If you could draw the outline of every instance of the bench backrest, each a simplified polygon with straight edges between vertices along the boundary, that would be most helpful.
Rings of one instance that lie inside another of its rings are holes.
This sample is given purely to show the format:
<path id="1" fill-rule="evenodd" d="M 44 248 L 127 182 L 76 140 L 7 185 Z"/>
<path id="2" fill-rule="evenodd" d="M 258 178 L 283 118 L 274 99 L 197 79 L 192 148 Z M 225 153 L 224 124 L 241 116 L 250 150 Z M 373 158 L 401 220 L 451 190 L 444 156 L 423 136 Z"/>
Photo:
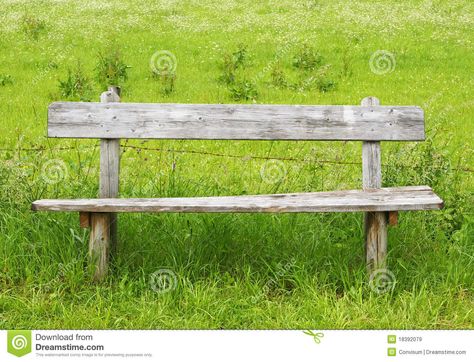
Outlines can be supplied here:
<path id="1" fill-rule="evenodd" d="M 111 103 L 58 102 L 50 104 L 48 119 L 48 137 L 116 139 L 123 138 L 152 139 L 202 139 L 269 140 L 349 140 L 372 141 L 409 141 L 424 140 L 424 114 L 421 108 L 413 106 L 318 106 L 276 105 L 234 105 Z"/>

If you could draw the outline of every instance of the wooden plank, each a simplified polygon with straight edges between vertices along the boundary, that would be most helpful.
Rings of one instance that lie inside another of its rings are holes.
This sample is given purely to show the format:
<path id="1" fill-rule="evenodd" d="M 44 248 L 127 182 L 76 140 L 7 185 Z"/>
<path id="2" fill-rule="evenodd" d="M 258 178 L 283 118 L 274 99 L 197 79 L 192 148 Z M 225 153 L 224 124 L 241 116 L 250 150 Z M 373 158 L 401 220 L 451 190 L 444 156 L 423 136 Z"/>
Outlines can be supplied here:
<path id="1" fill-rule="evenodd" d="M 290 140 L 368 140 L 405 141 L 424 140 L 424 117 L 422 108 L 411 106 L 308 106 L 286 105 L 234 105 L 106 103 L 56 102 L 49 105 L 48 126 L 48 137 L 92 138 L 197 139 Z"/>
<path id="2" fill-rule="evenodd" d="M 80 220 L 80 227 L 83 228 L 89 228 L 90 226 L 90 213 L 88 212 L 80 212 L 79 216 Z"/>
<path id="3" fill-rule="evenodd" d="M 364 220 L 366 260 L 368 271 L 372 272 L 377 269 L 385 267 L 385 263 L 387 251 L 387 241 L 388 237 L 387 224 L 387 215 L 383 212 L 371 212 L 364 214 Z M 363 190 L 380 189 L 382 185 L 381 160 L 381 151 L 380 142 L 376 141 L 365 141 L 362 146 L 362 158 L 363 186 Z M 361 105 L 375 107 L 380 106 L 380 101 L 374 97 L 367 97 L 362 100 Z"/>
<path id="4" fill-rule="evenodd" d="M 94 270 L 94 280 L 99 281 L 105 277 L 107 273 L 109 253 L 110 243 L 109 215 L 106 213 L 91 213 L 91 227 L 89 243 L 89 257 Z"/>
<path id="5" fill-rule="evenodd" d="M 428 186 L 414 187 L 386 188 L 375 190 L 357 190 L 326 192 L 259 195 L 176 198 L 111 199 L 87 199 L 39 200 L 34 202 L 32 208 L 36 211 L 76 211 L 99 212 L 190 212 L 194 213 L 203 212 L 215 213 L 236 212 L 259 213 L 324 212 L 385 211 L 410 210 L 430 210 L 442 208 L 443 202 Z"/>

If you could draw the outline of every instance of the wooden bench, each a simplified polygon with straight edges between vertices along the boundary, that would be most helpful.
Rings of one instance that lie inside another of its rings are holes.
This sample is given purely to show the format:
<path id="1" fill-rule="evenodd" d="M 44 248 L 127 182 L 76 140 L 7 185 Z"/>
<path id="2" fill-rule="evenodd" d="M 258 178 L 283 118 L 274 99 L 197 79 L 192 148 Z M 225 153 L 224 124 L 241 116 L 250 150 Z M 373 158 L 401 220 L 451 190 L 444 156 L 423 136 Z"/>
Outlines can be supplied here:
<path id="1" fill-rule="evenodd" d="M 387 250 L 387 225 L 397 223 L 397 212 L 403 210 L 429 210 L 443 208 L 443 201 L 427 186 L 412 186 L 389 188 L 382 188 L 380 141 L 413 141 L 424 140 L 424 115 L 422 109 L 412 106 L 381 106 L 375 97 L 364 98 L 361 106 L 221 105 L 185 104 L 152 104 L 120 103 L 118 88 L 112 87 L 101 95 L 101 103 L 59 102 L 50 105 L 48 119 L 48 137 L 89 138 L 101 138 L 99 199 L 85 199 L 39 200 L 32 203 L 33 211 L 75 211 L 80 213 L 80 227 L 91 227 L 89 253 L 95 266 L 95 279 L 100 280 L 106 275 L 109 251 L 116 241 L 116 212 L 197 212 L 216 213 L 235 212 L 258 213 L 323 212 L 365 212 L 366 260 L 369 272 L 384 267 Z M 246 196 L 126 199 L 118 198 L 119 186 L 119 155 L 121 138 L 150 139 L 215 139 L 238 140 L 320 140 L 363 141 L 362 158 L 363 189 L 359 190 Z"/>

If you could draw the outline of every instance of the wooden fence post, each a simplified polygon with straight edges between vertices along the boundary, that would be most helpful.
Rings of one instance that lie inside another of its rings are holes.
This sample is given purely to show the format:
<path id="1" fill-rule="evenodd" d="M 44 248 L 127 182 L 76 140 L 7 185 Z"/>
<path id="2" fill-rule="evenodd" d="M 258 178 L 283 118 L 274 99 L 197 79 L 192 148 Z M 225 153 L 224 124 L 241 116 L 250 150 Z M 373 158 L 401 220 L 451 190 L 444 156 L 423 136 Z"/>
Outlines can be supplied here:
<path id="1" fill-rule="evenodd" d="M 375 270 L 386 266 L 387 243 L 387 212 L 366 212 L 364 218 L 366 243 L 365 244 L 367 269 L 370 274 Z M 364 141 L 362 147 L 363 189 L 376 189 L 381 188 L 382 184 L 381 165 L 381 151 L 380 142 L 376 141 Z M 363 106 L 375 106 L 380 105 L 380 101 L 374 97 L 365 97 L 360 104 Z"/>
<path id="2" fill-rule="evenodd" d="M 116 248 L 117 240 L 117 215 L 113 213 L 91 213 L 90 220 L 91 229 L 89 247 L 89 253 L 95 268 L 94 275 L 94 279 L 98 281 L 104 278 L 107 273 L 109 255 Z M 100 167 L 99 198 L 113 198 L 118 197 L 119 187 L 120 146 L 120 139 L 101 139 L 100 144 Z M 120 87 L 110 86 L 108 91 L 102 93 L 100 99 L 102 103 L 116 102 L 120 102 Z"/>

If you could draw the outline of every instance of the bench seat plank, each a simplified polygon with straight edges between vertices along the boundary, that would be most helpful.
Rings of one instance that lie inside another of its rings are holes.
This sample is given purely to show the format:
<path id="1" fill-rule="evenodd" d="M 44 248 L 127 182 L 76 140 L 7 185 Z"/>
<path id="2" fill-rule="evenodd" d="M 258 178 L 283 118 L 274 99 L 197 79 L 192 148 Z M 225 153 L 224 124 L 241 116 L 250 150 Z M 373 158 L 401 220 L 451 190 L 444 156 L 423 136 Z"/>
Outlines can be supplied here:
<path id="1" fill-rule="evenodd" d="M 427 186 L 412 186 L 366 190 L 359 190 L 282 194 L 260 195 L 197 197 L 177 198 L 137 198 L 77 199 L 52 199 L 35 201 L 32 205 L 32 211 L 69 211 L 92 212 L 183 212 L 196 213 L 200 212 L 213 213 L 238 212 L 257 213 L 326 212 L 346 212 L 363 211 L 368 212 L 379 211 L 424 210 L 442 209 L 443 201 Z"/>

